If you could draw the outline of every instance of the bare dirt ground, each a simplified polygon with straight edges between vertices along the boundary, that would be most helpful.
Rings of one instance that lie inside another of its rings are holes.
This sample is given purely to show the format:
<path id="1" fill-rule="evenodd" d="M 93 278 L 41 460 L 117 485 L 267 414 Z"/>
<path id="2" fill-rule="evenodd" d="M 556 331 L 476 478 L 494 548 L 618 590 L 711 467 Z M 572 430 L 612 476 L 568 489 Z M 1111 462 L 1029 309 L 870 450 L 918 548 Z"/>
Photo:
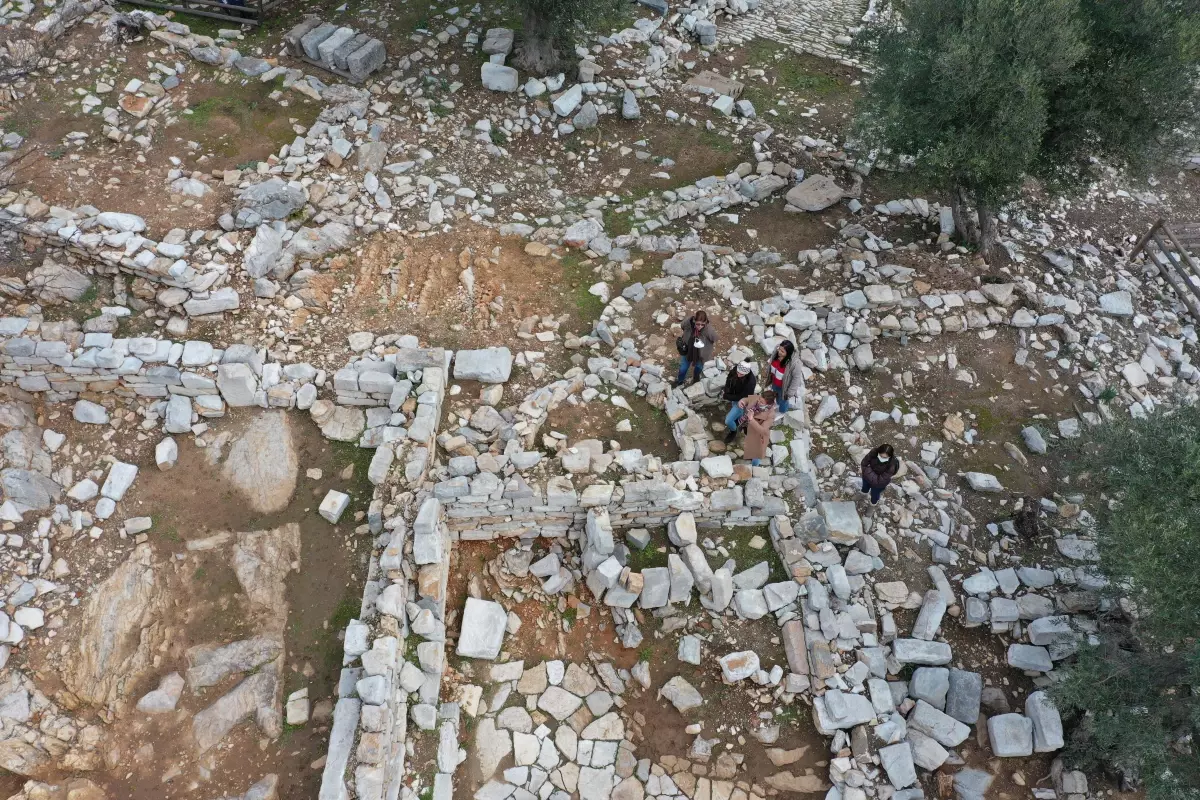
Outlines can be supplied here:
<path id="1" fill-rule="evenodd" d="M 54 73 L 37 80 L 33 94 L 0 111 L 0 125 L 27 138 L 34 151 L 18 172 L 18 183 L 34 187 L 47 203 L 74 207 L 86 204 L 138 214 L 148 220 L 150 236 L 160 237 L 173 227 L 196 228 L 199 218 L 209 225 L 229 206 L 230 194 L 219 179 L 207 182 L 212 190 L 201 199 L 170 194 L 167 173 L 174 168 L 218 177 L 226 169 L 248 168 L 270 156 L 295 136 L 294 126 L 308 127 L 315 118 L 318 105 L 290 92 L 286 106 L 268 98 L 275 86 L 244 78 L 235 79 L 186 58 L 179 84 L 145 121 L 154 143 L 147 151 L 134 142 L 115 143 L 104 136 L 100 113 L 82 113 L 76 96 L 61 87 L 68 82 L 91 92 L 101 83 L 115 87 L 114 91 L 97 95 L 105 104 L 115 104 L 117 92 L 131 80 L 149 80 L 151 62 L 180 63 L 180 59 L 142 40 L 126 51 L 111 45 L 96 45 L 97 32 L 84 24 L 65 36 L 60 50 L 67 58 Z"/>
<path id="2" fill-rule="evenodd" d="M 494 347 L 504 344 L 523 349 L 539 349 L 538 342 L 518 338 L 518 323 L 531 316 L 552 315 L 564 308 L 561 299 L 567 275 L 561 259 L 552 255 L 539 257 L 524 252 L 525 241 L 516 237 L 502 237 L 493 229 L 469 226 L 452 236 L 431 236 L 411 239 L 395 234 L 378 234 L 368 240 L 350 266 L 353 272 L 353 290 L 346 304 L 352 322 L 366 325 L 352 330 L 404 331 L 451 348 L 470 342 L 490 341 Z M 462 277 L 470 269 L 473 279 Z"/>
<path id="3" fill-rule="evenodd" d="M 299 525 L 301 540 L 299 570 L 288 577 L 283 696 L 307 685 L 314 708 L 335 698 L 342 649 L 340 636 L 349 619 L 358 615 L 368 542 L 352 533 L 354 514 L 363 512 L 371 496 L 361 450 L 331 445 L 305 416 L 290 417 L 300 468 L 296 497 L 282 513 L 256 514 L 207 459 L 218 435 L 239 432 L 252 417 L 242 413 L 218 422 L 207 436 L 209 449 L 181 442 L 179 463 L 167 473 L 156 470 L 151 443 L 127 448 L 140 469 L 138 480 L 121 506 L 126 517 L 151 516 L 155 525 L 145 534 L 157 559 L 166 562 L 171 610 L 163 622 L 173 633 L 154 673 L 130 693 L 134 700 L 157 686 L 160 677 L 172 671 L 187 671 L 186 649 L 197 644 L 225 643 L 254 634 L 245 606 L 246 601 L 230 563 L 229 544 L 195 552 L 187 545 L 221 533 L 269 529 L 293 522 Z M 104 744 L 111 764 L 93 779 L 113 796 L 140 800 L 194 796 L 196 767 L 206 768 L 212 776 L 203 790 L 206 794 L 238 793 L 270 771 L 280 775 L 280 797 L 315 797 L 321 771 L 310 766 L 326 753 L 329 717 L 316 714 L 306 726 L 286 727 L 282 738 L 272 744 L 251 724 L 238 725 L 218 748 L 197 759 L 190 735 L 191 719 L 237 681 L 198 691 L 186 690 L 175 713 L 160 715 L 133 714 L 112 724 Z M 83 535 L 64 551 L 66 559 L 100 578 L 125 557 L 133 541 L 91 541 Z M 316 507 L 330 487 L 351 493 L 352 505 L 340 527 L 334 528 L 316 514 Z M 55 651 L 32 649 L 30 662 L 42 690 L 52 697 L 62 685 L 55 678 Z M 61 642 L 75 641 L 71 624 L 58 632 Z M 70 430 L 71 442 L 86 440 L 88 431 Z M 320 480 L 304 475 L 309 468 L 323 471 Z M 84 562 L 88 549 L 101 557 Z M 50 420 L 53 426 L 63 431 L 61 420 Z"/>

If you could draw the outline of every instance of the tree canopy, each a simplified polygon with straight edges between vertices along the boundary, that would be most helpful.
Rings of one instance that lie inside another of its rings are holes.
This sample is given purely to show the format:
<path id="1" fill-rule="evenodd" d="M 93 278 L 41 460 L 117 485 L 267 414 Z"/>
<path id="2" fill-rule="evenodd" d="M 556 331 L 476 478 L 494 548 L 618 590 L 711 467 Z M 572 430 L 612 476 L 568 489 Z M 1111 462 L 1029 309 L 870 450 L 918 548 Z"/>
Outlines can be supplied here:
<path id="1" fill-rule="evenodd" d="M 1069 180 L 1077 179 L 1091 156 L 1098 156 L 1145 173 L 1196 137 L 1200 114 L 1200 0 L 1080 0 L 1086 53 L 1052 94 L 1050 116 L 1037 173 L 1045 177 L 1064 176 Z"/>
<path id="2" fill-rule="evenodd" d="M 1122 166 L 1145 167 L 1195 133 L 1195 114 L 1200 105 L 1200 0 L 904 0 L 892 22 L 872 35 L 874 70 L 867 80 L 858 115 L 859 130 L 870 145 L 915 159 L 914 166 L 927 182 L 951 192 L 958 228 L 988 256 L 995 239 L 994 215 L 999 205 L 1016 197 L 1027 177 L 1053 178 L 1060 182 L 1085 178 L 1096 155 Z M 980 214 L 976 230 L 964 211 L 971 204 Z"/>
<path id="3" fill-rule="evenodd" d="M 1200 585 L 1194 574 L 1200 559 L 1200 407 L 1185 407 L 1139 420 L 1105 426 L 1070 459 L 1080 484 L 1097 500 L 1096 537 L 1103 571 L 1115 593 L 1133 605 L 1129 621 L 1109 620 L 1101 627 L 1098 644 L 1085 647 L 1052 692 L 1062 713 L 1077 722 L 1068 745 L 1067 757 L 1084 768 L 1119 770 L 1125 778 L 1144 781 L 1149 800 L 1186 800 L 1200 797 L 1200 759 L 1191 742 L 1200 726 Z"/>

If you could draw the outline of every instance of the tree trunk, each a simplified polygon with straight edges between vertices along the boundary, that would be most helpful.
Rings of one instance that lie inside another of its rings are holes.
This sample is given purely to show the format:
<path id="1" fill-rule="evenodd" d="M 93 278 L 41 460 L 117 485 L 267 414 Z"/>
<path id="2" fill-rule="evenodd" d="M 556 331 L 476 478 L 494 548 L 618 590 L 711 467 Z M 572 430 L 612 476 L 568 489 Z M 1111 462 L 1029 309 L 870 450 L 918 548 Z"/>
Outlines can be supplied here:
<path id="1" fill-rule="evenodd" d="M 968 207 L 970 198 L 967 190 L 961 187 L 955 187 L 951 194 L 952 200 L 952 210 L 956 231 L 963 242 L 972 246 L 978 242 L 978 229 Z"/>
<path id="2" fill-rule="evenodd" d="M 1006 252 L 999 245 L 998 222 L 995 211 L 987 204 L 981 201 L 977 205 L 979 221 L 979 231 L 978 252 L 988 264 L 994 266 L 1002 253 Z"/>
<path id="3" fill-rule="evenodd" d="M 522 43 L 516 62 L 518 67 L 533 75 L 546 75 L 554 72 L 559 60 L 553 37 L 548 31 L 548 21 L 534 10 L 527 10 L 524 17 L 524 28 L 522 36 Z"/>
<path id="4" fill-rule="evenodd" d="M 1006 259 L 1008 253 L 999 244 L 998 222 L 995 209 L 982 200 L 974 201 L 975 214 L 968 207 L 972 200 L 972 192 L 962 187 L 956 187 L 952 194 L 952 210 L 957 231 L 965 244 L 974 245 L 981 257 L 991 266 Z"/>

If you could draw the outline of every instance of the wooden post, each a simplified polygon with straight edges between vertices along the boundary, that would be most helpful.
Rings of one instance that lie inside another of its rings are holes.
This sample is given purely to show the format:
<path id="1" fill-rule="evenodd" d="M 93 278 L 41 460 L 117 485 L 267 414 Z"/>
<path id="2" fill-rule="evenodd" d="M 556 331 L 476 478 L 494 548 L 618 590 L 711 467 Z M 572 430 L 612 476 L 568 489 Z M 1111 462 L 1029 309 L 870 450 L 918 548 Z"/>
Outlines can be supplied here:
<path id="1" fill-rule="evenodd" d="M 1200 267 L 1195 260 L 1180 243 L 1169 226 L 1164 225 L 1163 230 L 1169 238 L 1179 255 L 1180 260 L 1188 264 L 1194 274 L 1200 277 Z"/>
<path id="2" fill-rule="evenodd" d="M 1185 301 L 1190 308 L 1200 303 L 1200 288 L 1193 283 L 1188 272 L 1182 266 L 1177 258 L 1173 258 L 1171 252 L 1166 249 L 1159 235 L 1154 235 L 1154 242 L 1163 254 L 1166 264 L 1162 264 L 1155 260 L 1160 270 L 1180 295 L 1181 300 Z M 1186 287 L 1187 291 L 1182 293 L 1179 286 L 1180 282 Z M 1193 308 L 1193 314 L 1197 313 Z"/>
<path id="3" fill-rule="evenodd" d="M 1140 238 L 1136 244 L 1129 257 L 1132 260 L 1143 250 L 1149 241 L 1154 235 L 1160 226 L 1164 225 L 1164 220 L 1160 218 L 1154 224 L 1149 231 Z"/>

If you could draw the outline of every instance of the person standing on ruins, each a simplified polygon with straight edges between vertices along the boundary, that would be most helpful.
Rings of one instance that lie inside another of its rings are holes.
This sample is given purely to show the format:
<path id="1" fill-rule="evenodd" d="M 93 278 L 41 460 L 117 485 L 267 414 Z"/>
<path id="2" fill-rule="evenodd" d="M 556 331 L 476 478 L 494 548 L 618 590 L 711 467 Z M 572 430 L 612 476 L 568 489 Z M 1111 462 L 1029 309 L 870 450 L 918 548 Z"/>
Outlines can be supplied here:
<path id="1" fill-rule="evenodd" d="M 862 459 L 861 466 L 863 482 L 861 492 L 870 494 L 872 506 L 878 505 L 881 495 L 897 472 L 899 463 L 890 444 L 883 444 L 873 449 Z"/>
<path id="2" fill-rule="evenodd" d="M 746 434 L 742 456 L 751 460 L 752 466 L 758 466 L 761 459 L 765 457 L 770 444 L 770 431 L 775 419 L 776 407 L 776 396 L 773 390 L 768 389 L 757 395 L 752 395 L 740 401 L 742 413 L 737 424 L 739 428 L 744 429 Z M 732 437 L 727 437 L 726 442 L 732 441 Z M 736 427 L 733 435 L 736 437 Z"/>
<path id="3" fill-rule="evenodd" d="M 694 368 L 694 381 L 699 381 L 702 377 L 704 363 L 713 357 L 717 334 L 704 310 L 697 310 L 695 314 L 682 324 L 682 334 L 677 340 L 676 345 L 681 357 L 681 363 L 675 387 L 683 385 L 689 368 Z"/>
<path id="4" fill-rule="evenodd" d="M 790 341 L 785 339 L 777 346 L 768 367 L 767 375 L 768 387 L 773 390 L 778 398 L 777 408 L 780 413 L 787 413 L 793 403 L 798 402 L 802 399 L 805 385 L 800 359 L 795 357 L 795 345 Z"/>

